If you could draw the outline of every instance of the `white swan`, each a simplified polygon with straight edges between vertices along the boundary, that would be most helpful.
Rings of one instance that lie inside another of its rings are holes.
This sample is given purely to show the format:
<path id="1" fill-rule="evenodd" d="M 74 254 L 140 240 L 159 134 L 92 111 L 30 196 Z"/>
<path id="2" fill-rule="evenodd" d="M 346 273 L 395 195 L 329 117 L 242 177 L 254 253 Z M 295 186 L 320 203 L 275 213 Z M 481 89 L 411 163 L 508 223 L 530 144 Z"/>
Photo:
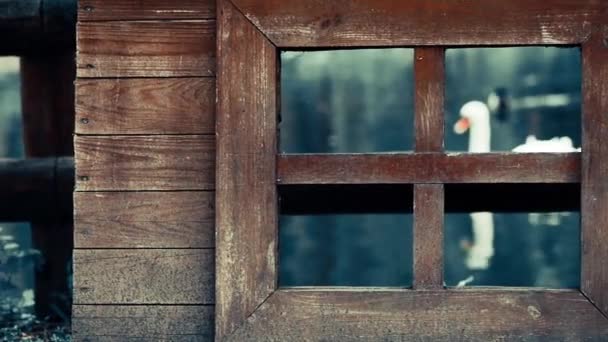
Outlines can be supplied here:
<path id="1" fill-rule="evenodd" d="M 454 125 L 454 131 L 458 134 L 463 134 L 470 129 L 469 140 L 469 147 L 468 151 L 476 153 L 490 152 L 491 133 L 490 118 L 490 111 L 487 105 L 479 101 L 472 101 L 467 103 L 461 108 L 460 113 L 461 119 Z M 466 262 L 467 267 L 472 270 L 485 270 L 489 268 L 490 260 L 494 254 L 494 225 L 492 212 L 477 212 L 470 214 L 472 222 L 473 244 L 469 250 Z"/>

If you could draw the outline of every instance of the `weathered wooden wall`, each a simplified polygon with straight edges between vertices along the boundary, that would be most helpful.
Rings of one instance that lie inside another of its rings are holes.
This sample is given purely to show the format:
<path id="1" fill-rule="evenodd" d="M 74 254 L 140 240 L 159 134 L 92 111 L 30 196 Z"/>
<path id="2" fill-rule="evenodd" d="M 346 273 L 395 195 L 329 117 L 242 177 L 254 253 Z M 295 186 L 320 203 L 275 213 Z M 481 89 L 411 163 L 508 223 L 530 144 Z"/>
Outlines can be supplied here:
<path id="1" fill-rule="evenodd" d="M 78 4 L 75 161 L 76 166 L 74 281 L 73 332 L 76 340 L 103 341 L 138 340 L 205 341 L 213 339 L 214 293 L 214 254 L 215 80 L 216 21 L 215 0 L 80 0 Z"/>

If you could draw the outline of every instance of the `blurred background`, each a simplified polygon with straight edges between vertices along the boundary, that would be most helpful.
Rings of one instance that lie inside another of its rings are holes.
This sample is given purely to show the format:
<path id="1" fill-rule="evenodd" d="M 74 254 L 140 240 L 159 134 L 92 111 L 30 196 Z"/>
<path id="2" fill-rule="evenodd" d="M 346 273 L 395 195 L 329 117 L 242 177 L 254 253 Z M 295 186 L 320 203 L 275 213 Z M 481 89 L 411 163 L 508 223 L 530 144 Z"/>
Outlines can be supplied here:
<path id="1" fill-rule="evenodd" d="M 414 74 L 412 49 L 282 52 L 280 148 L 283 153 L 324 153 L 407 152 L 413 149 Z M 446 52 L 445 147 L 447 151 L 469 151 L 471 135 L 480 135 L 483 125 L 479 123 L 463 134 L 456 134 L 453 127 L 461 117 L 459 109 L 471 101 L 479 101 L 487 109 L 490 151 L 510 151 L 516 148 L 527 151 L 575 151 L 581 144 L 581 53 L 577 48 L 520 47 L 451 49 Z M 575 288 L 579 286 L 580 260 L 580 218 L 578 212 L 564 212 L 562 207 L 552 212 L 487 212 L 483 218 L 466 210 L 445 215 L 445 280 L 447 286 L 532 286 L 558 288 Z M 412 281 L 412 210 L 405 203 L 399 213 L 383 213 L 373 212 L 306 214 L 283 213 L 280 217 L 280 286 L 410 286 Z M 488 265 L 472 261 L 481 245 L 490 246 L 493 250 L 484 254 Z M 472 192 L 455 200 L 465 203 L 481 193 Z M 501 196 L 501 192 L 495 193 L 486 191 L 484 196 Z M 504 201 L 518 201 L 517 197 L 507 196 Z M 379 196 L 371 200 L 380 202 L 389 200 Z M 358 201 L 356 198 L 336 198 L 340 200 Z M 483 236 L 492 233 L 491 240 Z"/>

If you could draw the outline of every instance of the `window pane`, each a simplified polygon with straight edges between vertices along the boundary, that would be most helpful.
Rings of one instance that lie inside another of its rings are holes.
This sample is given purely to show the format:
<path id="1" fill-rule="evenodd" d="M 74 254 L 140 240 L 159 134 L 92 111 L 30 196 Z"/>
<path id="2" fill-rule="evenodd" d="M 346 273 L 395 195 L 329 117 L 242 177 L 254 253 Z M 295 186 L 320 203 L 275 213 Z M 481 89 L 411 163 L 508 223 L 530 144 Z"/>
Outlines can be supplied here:
<path id="1" fill-rule="evenodd" d="M 311 52 L 282 52 L 281 57 L 281 102 L 280 147 L 282 152 L 291 153 L 316 153 L 408 151 L 412 149 L 413 141 L 413 49 L 369 49 L 363 50 L 323 51 Z"/>
<path id="2" fill-rule="evenodd" d="M 445 277 L 447 286 L 503 286 L 565 288 L 578 288 L 580 281 L 580 212 L 505 213 L 477 212 L 475 213 L 447 213 L 445 220 Z"/>
<path id="3" fill-rule="evenodd" d="M 331 214 L 329 215 L 281 215 L 280 220 L 280 263 L 279 282 L 280 286 L 395 286 L 404 287 L 412 285 L 412 214 Z"/>
<path id="4" fill-rule="evenodd" d="M 581 146 L 581 57 L 579 48 L 535 47 L 519 47 L 515 48 L 481 48 L 451 49 L 446 52 L 446 149 L 453 151 L 487 152 L 492 151 L 511 151 L 516 148 L 520 152 L 570 152 Z"/>
<path id="5" fill-rule="evenodd" d="M 30 224 L 26 222 L 20 223 L 0 223 L 0 266 L 7 266 L 0 269 L 0 292 L 3 296 L 1 304 L 12 309 L 17 308 L 30 313 L 33 309 L 34 268 L 37 255 L 32 249 Z M 19 57 L 0 57 L 0 158 L 24 158 L 24 147 L 22 133 L 22 124 L 19 61 Z"/>

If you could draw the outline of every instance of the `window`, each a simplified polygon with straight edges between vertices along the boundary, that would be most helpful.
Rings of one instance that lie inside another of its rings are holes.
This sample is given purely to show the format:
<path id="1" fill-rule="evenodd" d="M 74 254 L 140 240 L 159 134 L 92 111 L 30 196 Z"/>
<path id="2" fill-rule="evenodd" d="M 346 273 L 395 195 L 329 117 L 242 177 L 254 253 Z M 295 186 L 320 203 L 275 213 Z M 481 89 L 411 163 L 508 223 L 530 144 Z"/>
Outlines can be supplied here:
<path id="1" fill-rule="evenodd" d="M 599 340 L 608 334 L 608 322 L 602 313 L 608 312 L 608 276 L 601 271 L 608 253 L 603 244 L 608 229 L 605 208 L 608 198 L 603 182 L 608 155 L 600 142 L 608 131 L 606 120 L 608 87 L 602 82 L 608 75 L 608 55 L 601 26 L 606 7 L 596 1 L 550 1 L 532 5 L 524 1 L 455 3 L 348 1 L 340 7 L 331 2 L 281 1 L 234 0 L 220 1 L 219 52 L 218 154 L 217 177 L 217 284 L 216 337 L 220 340 L 274 339 L 278 340 L 321 339 L 371 340 L 385 338 L 451 340 L 457 332 L 462 340 L 510 339 Z M 445 47 L 488 46 L 557 45 L 582 46 L 583 83 L 582 152 L 513 154 L 509 153 L 457 154 L 444 153 Z M 279 108 L 279 52 L 292 49 L 387 47 L 415 47 L 414 153 L 281 154 L 277 144 Z M 578 187 L 581 198 L 582 245 L 580 289 L 565 290 L 525 289 L 451 289 L 443 287 L 443 249 L 445 209 L 454 204 L 448 203 L 451 186 L 496 185 L 518 186 Z M 413 288 L 283 288 L 279 286 L 278 247 L 279 193 L 286 187 L 321 188 L 334 185 L 336 191 L 355 186 L 375 187 L 396 185 L 413 186 L 413 195 L 402 202 L 412 202 L 414 239 Z"/>

